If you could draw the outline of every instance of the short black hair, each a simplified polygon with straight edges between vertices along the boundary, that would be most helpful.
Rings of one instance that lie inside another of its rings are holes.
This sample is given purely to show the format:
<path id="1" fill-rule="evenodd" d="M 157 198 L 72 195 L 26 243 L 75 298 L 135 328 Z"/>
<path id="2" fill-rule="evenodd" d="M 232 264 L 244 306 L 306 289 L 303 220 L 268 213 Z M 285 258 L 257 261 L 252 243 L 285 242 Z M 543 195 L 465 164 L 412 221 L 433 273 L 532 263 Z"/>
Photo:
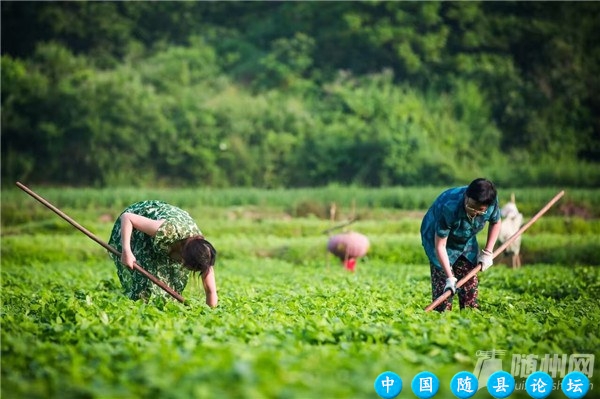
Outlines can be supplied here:
<path id="1" fill-rule="evenodd" d="M 205 274 L 211 266 L 214 266 L 216 261 L 217 251 L 210 242 L 206 240 L 201 236 L 195 236 L 187 239 L 182 249 L 182 256 L 185 266 L 192 271 L 200 272 L 201 276 Z"/>
<path id="2" fill-rule="evenodd" d="M 489 180 L 484 178 L 477 178 L 471 182 L 467 188 L 466 192 L 466 196 L 471 199 L 482 205 L 489 206 L 493 204 L 496 200 L 497 196 L 497 192 L 495 187 L 493 183 Z"/>

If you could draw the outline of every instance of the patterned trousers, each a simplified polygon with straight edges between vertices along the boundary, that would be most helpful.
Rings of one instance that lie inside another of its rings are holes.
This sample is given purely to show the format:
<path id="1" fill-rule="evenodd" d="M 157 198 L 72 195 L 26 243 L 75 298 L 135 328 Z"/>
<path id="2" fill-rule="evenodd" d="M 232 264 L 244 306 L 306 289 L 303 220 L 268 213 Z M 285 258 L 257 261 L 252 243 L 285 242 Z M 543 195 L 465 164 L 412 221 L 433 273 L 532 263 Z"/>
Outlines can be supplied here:
<path id="1" fill-rule="evenodd" d="M 458 293 L 460 309 L 467 307 L 476 308 L 480 308 L 477 301 L 478 291 L 478 281 L 477 274 L 470 279 L 461 287 L 456 290 L 457 295 Z M 443 294 L 447 276 L 442 269 L 430 264 L 432 289 L 433 301 Z M 452 267 L 453 274 L 459 281 L 471 271 L 475 266 L 468 261 L 465 257 L 461 256 Z M 453 295 L 445 301 L 434 309 L 440 312 L 452 309 Z"/>

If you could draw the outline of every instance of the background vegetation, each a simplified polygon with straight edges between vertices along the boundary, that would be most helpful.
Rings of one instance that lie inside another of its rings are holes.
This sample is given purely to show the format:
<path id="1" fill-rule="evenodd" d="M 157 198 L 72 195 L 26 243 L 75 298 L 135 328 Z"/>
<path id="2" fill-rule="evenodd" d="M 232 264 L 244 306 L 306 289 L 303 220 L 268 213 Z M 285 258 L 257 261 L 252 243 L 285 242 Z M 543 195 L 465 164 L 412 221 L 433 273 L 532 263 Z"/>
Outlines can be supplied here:
<path id="1" fill-rule="evenodd" d="M 482 174 L 507 187 L 545 186 L 598 187 L 600 182 L 600 51 L 596 40 L 600 8 L 596 2 L 55 2 L 1 2 L 2 23 L 2 150 L 2 181 L 87 186 L 149 185 L 264 188 L 320 186 L 334 183 L 377 187 L 463 184 Z"/>
<path id="2" fill-rule="evenodd" d="M 506 349 L 505 371 L 512 354 L 598 354 L 600 206 L 600 52 L 597 42 L 600 2 L 33 2 L 1 1 L 1 283 L 1 397 L 6 398 L 373 398 L 373 379 L 385 369 L 400 373 L 407 392 L 411 377 L 425 369 L 441 377 L 441 397 L 450 396 L 447 381 L 459 370 L 473 371 L 479 350 Z M 424 211 L 441 189 L 485 175 L 498 183 L 502 203 L 514 192 L 526 221 L 563 187 L 567 195 L 522 237 L 523 268 L 514 271 L 499 264 L 481 277 L 481 311 L 422 312 L 430 300 L 429 273 L 417 232 Z M 152 198 L 165 200 L 189 211 L 220 252 L 217 268 L 220 304 L 216 309 L 205 308 L 197 281 L 185 289 L 186 305 L 158 299 L 146 304 L 125 299 L 107 252 L 13 185 L 23 181 L 104 240 L 119 212 L 133 201 Z M 346 273 L 325 251 L 327 227 L 358 217 L 350 227 L 368 235 L 372 244 L 368 257 L 359 261 L 357 274 Z M 598 390 L 600 374 L 596 360 L 592 382 Z M 329 219 L 331 203 L 338 205 L 335 219 Z M 482 390 L 474 398 L 490 397 Z"/>
<path id="3" fill-rule="evenodd" d="M 123 294 L 114 267 L 105 250 L 16 187 L 3 190 L 1 236 L 1 392 L 2 398 L 225 398 L 260 399 L 375 398 L 373 382 L 382 371 L 391 370 L 399 374 L 405 383 L 401 397 L 411 397 L 410 382 L 419 371 L 428 370 L 440 377 L 440 397 L 450 397 L 449 381 L 458 371 L 475 371 L 478 350 L 505 350 L 501 367 L 510 372 L 512 355 L 594 354 L 598 360 L 600 311 L 600 219 L 565 215 L 565 203 L 590 204 L 589 212 L 598 215 L 598 190 L 568 190 L 563 199 L 525 233 L 522 244 L 523 267 L 515 271 L 502 264 L 509 262 L 500 255 L 495 266 L 480 276 L 480 311 L 424 312 L 423 308 L 431 302 L 429 272 L 418 234 L 423 208 L 419 203 L 429 203 L 440 188 L 413 188 L 393 189 L 321 188 L 287 190 L 231 189 L 88 189 L 31 187 L 105 241 L 123 204 L 140 199 L 158 198 L 186 208 L 220 252 L 216 269 L 220 300 L 217 309 L 206 308 L 199 282 L 192 281 L 183 293 L 187 304 L 158 298 L 148 303 L 130 301 Z M 361 218 L 347 228 L 367 234 L 372 244 L 367 257 L 359 260 L 356 274 L 348 273 L 325 250 L 328 237 L 323 231 L 356 215 Z M 556 193 L 546 188 L 517 191 L 527 219 Z M 600 383 L 599 361 L 594 362 L 592 399 Z M 331 201 L 338 204 L 334 223 L 328 213 Z M 491 398 L 484 388 L 473 398 Z M 529 398 L 522 389 L 510 398 Z M 548 399 L 565 398 L 556 389 Z M 525 378 L 516 378 L 521 387 Z"/>

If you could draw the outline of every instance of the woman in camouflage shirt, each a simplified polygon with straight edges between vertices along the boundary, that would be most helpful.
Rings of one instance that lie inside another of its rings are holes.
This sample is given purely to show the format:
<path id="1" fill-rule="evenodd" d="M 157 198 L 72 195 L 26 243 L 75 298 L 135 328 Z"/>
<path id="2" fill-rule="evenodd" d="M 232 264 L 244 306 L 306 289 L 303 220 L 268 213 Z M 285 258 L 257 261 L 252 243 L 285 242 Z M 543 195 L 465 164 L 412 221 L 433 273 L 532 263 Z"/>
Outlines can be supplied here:
<path id="1" fill-rule="evenodd" d="M 191 271 L 200 272 L 206 297 L 206 303 L 211 307 L 215 307 L 218 301 L 214 271 L 213 267 L 216 259 L 216 252 L 211 244 L 204 237 L 196 224 L 187 212 L 164 202 L 151 200 L 136 203 L 127 207 L 116 221 L 108 243 L 123 254 L 119 257 L 111 254 L 117 268 L 117 273 L 127 296 L 132 299 L 148 299 L 152 294 L 166 296 L 165 292 L 140 273 L 134 272 L 133 263 L 135 262 L 179 293 L 183 291 L 186 285 Z"/>

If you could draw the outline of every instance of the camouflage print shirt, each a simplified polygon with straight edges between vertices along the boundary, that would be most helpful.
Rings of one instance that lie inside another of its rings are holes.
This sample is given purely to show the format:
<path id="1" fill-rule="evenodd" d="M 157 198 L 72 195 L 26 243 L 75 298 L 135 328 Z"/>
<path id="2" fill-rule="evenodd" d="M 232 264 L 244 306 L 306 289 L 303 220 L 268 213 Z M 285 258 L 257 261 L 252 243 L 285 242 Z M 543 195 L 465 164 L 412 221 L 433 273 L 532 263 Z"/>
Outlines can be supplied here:
<path id="1" fill-rule="evenodd" d="M 122 213 L 129 212 L 155 220 L 165 219 L 165 221 L 159 228 L 154 238 L 134 228 L 131 238 L 131 249 L 139 265 L 179 293 L 183 291 L 189 278 L 190 270 L 184 267 L 181 262 L 172 259 L 169 255 L 172 245 L 181 240 L 201 233 L 197 225 L 188 213 L 176 207 L 161 201 L 151 200 L 133 204 L 126 208 Z M 116 264 L 118 277 L 128 297 L 135 300 L 142 298 L 147 299 L 153 294 L 169 297 L 167 293 L 140 273 L 122 265 L 118 256 L 110 254 Z M 118 251 L 122 252 L 121 237 L 121 222 L 119 217 L 116 221 L 108 243 Z"/>
<path id="2" fill-rule="evenodd" d="M 435 235 L 447 239 L 446 248 L 451 267 L 462 254 L 472 265 L 476 263 L 478 252 L 477 234 L 484 229 L 486 223 L 497 223 L 501 217 L 497 199 L 489 206 L 484 214 L 476 216 L 472 220 L 467 216 L 464 204 L 467 186 L 447 190 L 439 195 L 427 212 L 422 222 L 420 231 L 423 246 L 431 264 L 438 268 L 441 268 L 435 249 Z"/>

